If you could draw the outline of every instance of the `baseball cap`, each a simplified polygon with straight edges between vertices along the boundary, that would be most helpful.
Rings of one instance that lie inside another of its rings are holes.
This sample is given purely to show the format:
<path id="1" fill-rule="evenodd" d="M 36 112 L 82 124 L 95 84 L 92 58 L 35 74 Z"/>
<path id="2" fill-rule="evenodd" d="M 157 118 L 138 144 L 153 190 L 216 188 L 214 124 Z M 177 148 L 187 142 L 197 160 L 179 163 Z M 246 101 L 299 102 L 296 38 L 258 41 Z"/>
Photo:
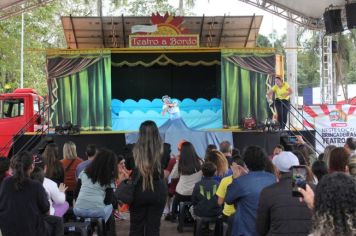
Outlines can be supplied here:
<path id="1" fill-rule="evenodd" d="M 293 166 L 299 165 L 299 161 L 297 157 L 291 152 L 287 151 L 283 151 L 277 155 L 273 158 L 272 163 L 276 166 L 279 171 L 284 172 L 290 172 L 290 168 Z"/>

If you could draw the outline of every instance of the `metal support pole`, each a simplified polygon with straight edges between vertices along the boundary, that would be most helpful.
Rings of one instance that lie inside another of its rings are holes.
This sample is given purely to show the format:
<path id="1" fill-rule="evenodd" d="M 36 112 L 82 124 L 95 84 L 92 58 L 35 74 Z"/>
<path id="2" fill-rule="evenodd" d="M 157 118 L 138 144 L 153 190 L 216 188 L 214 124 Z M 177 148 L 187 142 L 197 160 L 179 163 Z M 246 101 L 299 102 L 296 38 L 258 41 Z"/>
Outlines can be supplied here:
<path id="1" fill-rule="evenodd" d="M 286 53 L 287 75 L 287 80 L 293 92 L 290 96 L 290 102 L 293 107 L 298 107 L 298 96 L 297 75 L 297 37 L 296 28 L 295 24 L 291 22 L 287 22 L 287 42 L 286 47 L 292 49 L 287 50 Z M 288 121 L 294 125 L 295 127 L 295 116 L 289 116 L 291 119 Z M 294 111 L 289 111 L 292 112 Z"/>
<path id="2" fill-rule="evenodd" d="M 20 84 L 20 88 L 23 88 L 24 76 L 24 13 L 20 14 L 22 15 L 22 19 L 21 24 L 22 25 L 21 30 L 21 57 L 20 61 L 21 59 L 20 65 L 21 63 L 21 67 Z"/>

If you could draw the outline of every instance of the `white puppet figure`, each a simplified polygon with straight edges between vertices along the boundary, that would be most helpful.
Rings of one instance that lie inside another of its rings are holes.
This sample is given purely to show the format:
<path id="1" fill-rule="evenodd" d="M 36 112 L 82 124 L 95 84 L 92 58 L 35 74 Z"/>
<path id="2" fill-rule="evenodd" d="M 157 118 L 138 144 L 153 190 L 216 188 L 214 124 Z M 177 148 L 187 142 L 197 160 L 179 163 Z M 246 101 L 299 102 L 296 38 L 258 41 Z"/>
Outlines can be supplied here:
<path id="1" fill-rule="evenodd" d="M 179 106 L 178 105 L 178 101 L 176 100 L 171 100 L 171 99 L 168 95 L 164 95 L 162 98 L 163 104 L 164 102 L 162 109 L 162 115 L 166 115 L 165 114 L 167 111 L 169 115 L 169 117 L 171 120 L 177 119 L 181 117 L 180 112 Z"/>

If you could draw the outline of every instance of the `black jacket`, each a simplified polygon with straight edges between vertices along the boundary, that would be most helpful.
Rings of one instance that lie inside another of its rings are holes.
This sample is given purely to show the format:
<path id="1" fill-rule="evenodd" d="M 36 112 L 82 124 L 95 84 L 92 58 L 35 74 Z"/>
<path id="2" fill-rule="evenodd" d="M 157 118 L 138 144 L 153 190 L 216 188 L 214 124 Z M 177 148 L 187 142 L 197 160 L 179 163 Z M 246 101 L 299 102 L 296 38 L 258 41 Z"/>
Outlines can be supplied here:
<path id="1" fill-rule="evenodd" d="M 222 210 L 221 206 L 218 205 L 217 200 L 216 192 L 219 185 L 217 181 L 212 178 L 214 177 L 208 178 L 204 177 L 202 180 L 195 184 L 195 186 L 192 195 L 192 203 L 194 207 L 194 211 L 195 215 L 202 217 L 213 217 L 218 216 L 220 215 Z"/>
<path id="2" fill-rule="evenodd" d="M 266 235 L 270 236 L 277 235 L 299 236 L 308 235 L 311 228 L 311 223 L 312 211 L 308 208 L 304 202 L 300 202 L 298 197 L 292 197 L 292 184 L 291 173 L 284 173 L 279 182 L 265 188 L 261 192 L 257 214 L 256 224 L 258 233 L 262 236 Z"/>
<path id="3" fill-rule="evenodd" d="M 42 184 L 37 181 L 32 180 L 28 178 L 23 182 L 23 186 L 21 190 L 15 190 L 14 184 L 15 182 L 15 177 L 7 177 L 2 182 L 0 190 L 0 228 L 3 236 L 17 236 L 21 235 L 32 236 L 42 236 L 49 235 L 48 229 L 45 222 L 45 216 L 49 211 L 50 206 L 45 189 L 43 188 Z"/>

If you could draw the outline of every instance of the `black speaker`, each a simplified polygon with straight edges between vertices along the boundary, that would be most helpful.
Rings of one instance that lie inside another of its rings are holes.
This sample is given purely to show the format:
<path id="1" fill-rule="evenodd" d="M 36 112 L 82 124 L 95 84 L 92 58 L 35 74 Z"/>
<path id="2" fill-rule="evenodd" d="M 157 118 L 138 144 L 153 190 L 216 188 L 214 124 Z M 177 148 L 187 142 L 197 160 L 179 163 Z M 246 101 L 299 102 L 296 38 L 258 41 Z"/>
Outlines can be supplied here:
<path id="1" fill-rule="evenodd" d="M 345 5 L 346 13 L 347 23 L 348 29 L 355 29 L 356 27 L 356 2 L 354 3 L 347 4 Z"/>
<path id="2" fill-rule="evenodd" d="M 341 9 L 334 9 L 332 10 L 328 10 L 323 14 L 326 31 L 326 34 L 331 34 L 341 32 L 344 30 L 342 25 L 341 14 Z"/>

